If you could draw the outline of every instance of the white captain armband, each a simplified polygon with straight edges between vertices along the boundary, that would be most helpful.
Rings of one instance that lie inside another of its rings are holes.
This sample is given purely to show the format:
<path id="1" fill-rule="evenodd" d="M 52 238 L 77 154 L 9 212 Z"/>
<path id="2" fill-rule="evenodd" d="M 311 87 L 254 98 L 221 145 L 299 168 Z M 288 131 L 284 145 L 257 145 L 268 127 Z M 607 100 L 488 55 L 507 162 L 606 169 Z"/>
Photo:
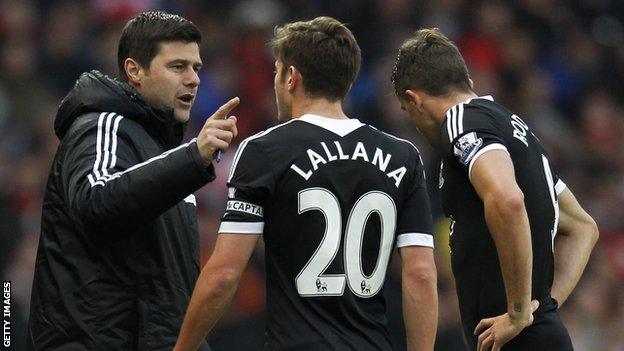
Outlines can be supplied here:
<path id="1" fill-rule="evenodd" d="M 233 211 L 247 214 L 263 218 L 264 212 L 263 207 L 257 205 L 242 201 L 238 200 L 229 200 L 227 203 L 226 211 Z"/>

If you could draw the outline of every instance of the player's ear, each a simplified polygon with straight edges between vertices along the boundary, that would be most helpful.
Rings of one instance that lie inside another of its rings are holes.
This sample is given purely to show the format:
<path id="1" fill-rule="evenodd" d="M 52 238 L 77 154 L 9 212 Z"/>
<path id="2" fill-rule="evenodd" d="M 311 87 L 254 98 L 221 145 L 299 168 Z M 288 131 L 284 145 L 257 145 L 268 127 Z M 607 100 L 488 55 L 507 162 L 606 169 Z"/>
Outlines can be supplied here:
<path id="1" fill-rule="evenodd" d="M 138 62 L 131 58 L 127 58 L 124 62 L 124 68 L 129 84 L 137 86 L 140 85 L 141 81 L 142 72 L 142 68 Z"/>
<path id="2" fill-rule="evenodd" d="M 408 103 L 415 105 L 415 107 L 419 110 L 417 111 L 422 111 L 423 99 L 421 95 L 420 91 L 412 90 L 409 89 L 405 91 L 407 97 Z"/>
<path id="3" fill-rule="evenodd" d="M 287 87 L 289 92 L 293 92 L 296 88 L 298 85 L 302 83 L 303 78 L 300 72 L 297 68 L 293 66 L 289 66 L 288 68 L 286 81 Z"/>
<path id="4" fill-rule="evenodd" d="M 469 84 L 471 89 L 474 89 L 474 83 L 472 79 L 471 78 L 467 79 L 469 80 Z"/>

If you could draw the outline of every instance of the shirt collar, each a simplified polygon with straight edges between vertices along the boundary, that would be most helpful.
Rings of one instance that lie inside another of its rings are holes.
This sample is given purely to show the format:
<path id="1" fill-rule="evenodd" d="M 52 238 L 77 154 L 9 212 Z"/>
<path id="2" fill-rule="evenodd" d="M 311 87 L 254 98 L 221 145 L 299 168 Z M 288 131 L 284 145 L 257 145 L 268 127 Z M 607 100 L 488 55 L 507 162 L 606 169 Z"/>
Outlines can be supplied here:
<path id="1" fill-rule="evenodd" d="M 355 130 L 364 125 L 363 123 L 356 119 L 340 119 L 328 117 L 312 114 L 305 114 L 297 119 L 315 125 L 330 131 L 342 137 L 350 133 Z"/>

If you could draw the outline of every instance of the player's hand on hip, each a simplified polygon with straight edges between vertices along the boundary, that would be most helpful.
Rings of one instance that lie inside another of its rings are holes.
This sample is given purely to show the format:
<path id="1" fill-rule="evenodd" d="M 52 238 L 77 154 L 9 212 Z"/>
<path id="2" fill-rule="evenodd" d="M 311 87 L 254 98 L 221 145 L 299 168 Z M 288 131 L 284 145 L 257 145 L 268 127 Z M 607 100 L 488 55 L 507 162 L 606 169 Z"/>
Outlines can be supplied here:
<path id="1" fill-rule="evenodd" d="M 237 96 L 227 102 L 218 109 L 211 117 L 207 119 L 197 137 L 197 145 L 203 161 L 206 166 L 212 162 L 214 155 L 217 150 L 225 151 L 229 146 L 232 141 L 238 134 L 236 124 L 237 120 L 235 116 L 228 116 L 233 109 L 239 104 L 240 100 Z"/>
<path id="2" fill-rule="evenodd" d="M 518 335 L 524 329 L 532 324 L 534 319 L 533 314 L 539 306 L 539 302 L 534 299 L 531 303 L 532 310 L 528 317 L 523 319 L 514 319 L 507 313 L 495 317 L 482 319 L 475 329 L 474 334 L 478 335 L 477 351 L 500 351 L 502 346 Z"/>

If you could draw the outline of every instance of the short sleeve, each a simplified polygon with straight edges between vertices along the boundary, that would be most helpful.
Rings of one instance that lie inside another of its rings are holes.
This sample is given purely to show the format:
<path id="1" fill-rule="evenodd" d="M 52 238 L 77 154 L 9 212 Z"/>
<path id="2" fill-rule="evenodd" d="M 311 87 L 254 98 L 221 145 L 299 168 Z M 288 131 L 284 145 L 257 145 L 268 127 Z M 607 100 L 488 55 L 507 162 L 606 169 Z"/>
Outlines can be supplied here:
<path id="1" fill-rule="evenodd" d="M 399 214 L 396 233 L 397 233 L 397 247 L 414 246 L 419 246 L 434 247 L 432 217 L 429 198 L 427 190 L 424 167 L 419 156 L 416 155 L 414 165 L 415 169 L 411 181 L 408 186 L 407 196 Z"/>
<path id="2" fill-rule="evenodd" d="M 235 156 L 227 183 L 228 189 L 228 199 L 225 211 L 221 219 L 220 233 L 255 234 L 262 234 L 264 229 L 264 208 L 274 189 L 274 177 L 268 160 L 260 145 L 248 139 L 242 142 Z"/>
<path id="3" fill-rule="evenodd" d="M 446 115 L 446 120 L 442 127 L 441 134 L 441 140 L 444 152 L 449 155 L 462 165 L 466 171 L 469 177 L 475 161 L 486 152 L 494 150 L 502 150 L 508 152 L 507 147 L 498 129 L 495 125 L 492 117 L 487 113 L 476 108 L 459 104 L 450 109 Z"/>

